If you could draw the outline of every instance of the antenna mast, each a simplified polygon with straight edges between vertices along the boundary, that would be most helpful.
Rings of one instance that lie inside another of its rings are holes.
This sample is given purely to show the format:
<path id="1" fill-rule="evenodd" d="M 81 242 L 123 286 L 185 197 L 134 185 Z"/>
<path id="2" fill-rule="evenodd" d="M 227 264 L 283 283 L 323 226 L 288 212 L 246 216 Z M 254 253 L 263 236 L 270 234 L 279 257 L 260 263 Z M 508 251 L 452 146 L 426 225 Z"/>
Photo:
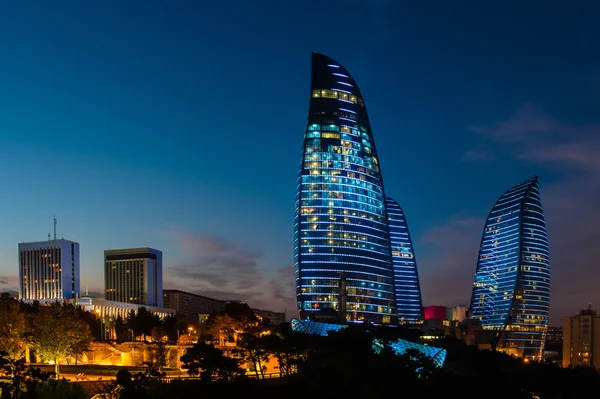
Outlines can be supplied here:
<path id="1" fill-rule="evenodd" d="M 58 239 L 56 237 L 56 232 L 57 220 L 55 216 L 54 218 L 54 240 Z"/>

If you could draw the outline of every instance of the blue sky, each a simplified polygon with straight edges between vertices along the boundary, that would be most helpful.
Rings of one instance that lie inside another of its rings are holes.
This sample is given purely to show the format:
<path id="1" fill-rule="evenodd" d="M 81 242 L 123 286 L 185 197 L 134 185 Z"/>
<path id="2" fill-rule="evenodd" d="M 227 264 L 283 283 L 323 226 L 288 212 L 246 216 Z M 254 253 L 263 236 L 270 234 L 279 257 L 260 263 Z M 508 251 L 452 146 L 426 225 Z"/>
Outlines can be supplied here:
<path id="1" fill-rule="evenodd" d="M 17 1 L 0 4 L 0 139 L 3 194 L 0 198 L 0 290 L 16 290 L 17 242 L 43 240 L 52 229 L 52 215 L 58 217 L 58 235 L 81 243 L 81 277 L 95 293 L 103 290 L 103 249 L 150 246 L 164 251 L 165 287 L 248 301 L 253 306 L 294 313 L 295 305 L 291 268 L 294 194 L 309 97 L 311 51 L 319 51 L 339 61 L 353 74 L 364 95 L 381 161 L 386 191 L 404 207 L 413 237 L 425 305 L 468 304 L 481 232 L 490 207 L 507 188 L 535 174 L 540 176 L 552 254 L 552 323 L 600 300 L 597 264 L 600 217 L 596 204 L 600 188 L 600 67 L 598 6 L 592 2 L 502 2 L 495 5 L 478 2 L 310 1 L 300 2 L 94 1 Z"/>

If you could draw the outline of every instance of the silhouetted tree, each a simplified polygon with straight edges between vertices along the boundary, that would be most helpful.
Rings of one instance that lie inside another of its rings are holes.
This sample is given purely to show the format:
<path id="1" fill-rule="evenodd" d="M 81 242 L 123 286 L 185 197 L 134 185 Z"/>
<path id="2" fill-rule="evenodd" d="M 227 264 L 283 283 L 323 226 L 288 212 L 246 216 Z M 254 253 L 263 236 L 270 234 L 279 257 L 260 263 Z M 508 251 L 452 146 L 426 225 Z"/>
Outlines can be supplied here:
<path id="1" fill-rule="evenodd" d="M 264 373 L 263 366 L 269 359 L 269 352 L 263 347 L 263 337 L 257 336 L 250 333 L 241 333 L 237 343 L 237 348 L 233 350 L 233 353 L 243 361 L 252 364 L 257 378 L 264 378 Z"/>
<path id="2" fill-rule="evenodd" d="M 231 380 L 244 374 L 244 370 L 239 367 L 239 359 L 228 357 L 224 355 L 222 351 L 211 344 L 207 344 L 201 341 L 196 343 L 193 347 L 188 349 L 185 354 L 181 357 L 182 365 L 182 369 L 186 369 L 191 376 L 199 375 L 204 382 L 209 382 L 215 379 L 226 382 Z"/>
<path id="3" fill-rule="evenodd" d="M 161 321 L 159 317 L 146 309 L 145 307 L 140 307 L 136 312 L 132 310 L 128 315 L 126 324 L 127 328 L 133 331 L 136 337 L 141 335 L 144 339 L 151 335 L 152 329 L 156 327 L 160 327 Z"/>

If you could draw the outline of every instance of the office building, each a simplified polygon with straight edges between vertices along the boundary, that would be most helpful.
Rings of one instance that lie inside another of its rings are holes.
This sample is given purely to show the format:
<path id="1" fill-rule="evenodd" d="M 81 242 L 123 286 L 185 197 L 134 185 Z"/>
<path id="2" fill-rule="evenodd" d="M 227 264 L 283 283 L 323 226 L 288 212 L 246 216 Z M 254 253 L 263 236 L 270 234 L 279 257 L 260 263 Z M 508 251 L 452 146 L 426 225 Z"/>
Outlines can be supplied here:
<path id="1" fill-rule="evenodd" d="M 562 337 L 563 341 L 562 360 L 563 367 L 587 366 L 595 368 L 600 371 L 600 318 L 590 304 L 589 308 L 580 311 L 579 315 L 574 316 L 563 319 Z"/>
<path id="2" fill-rule="evenodd" d="M 175 309 L 177 313 L 186 316 L 190 316 L 195 318 L 203 314 L 210 314 L 221 311 L 225 308 L 227 301 L 212 298 L 182 291 L 169 289 L 170 290 L 163 290 L 163 305 L 167 308 Z"/>
<path id="3" fill-rule="evenodd" d="M 285 312 L 276 312 L 269 310 L 265 310 L 253 308 L 252 309 L 255 315 L 263 319 L 268 319 L 273 325 L 278 325 L 286 321 L 286 316 Z"/>
<path id="4" fill-rule="evenodd" d="M 162 278 L 162 252 L 157 249 L 147 248 L 117 249 L 104 251 L 105 274 L 105 294 L 108 301 L 136 304 L 159 307 L 163 307 Z"/>
<path id="5" fill-rule="evenodd" d="M 311 95 L 298 180 L 295 208 L 294 241 L 294 264 L 299 314 L 305 320 L 312 314 L 331 309 L 337 311 L 350 322 L 363 321 L 397 324 L 396 296 L 384 190 L 380 164 L 364 100 L 357 84 L 348 71 L 336 61 L 322 54 L 312 53 Z M 342 275 L 346 278 L 345 289 L 341 288 Z"/>
<path id="6" fill-rule="evenodd" d="M 475 275 L 470 308 L 473 316 L 479 319 L 485 329 L 495 331 L 492 347 L 519 357 L 536 360 L 541 360 L 543 351 L 548 322 L 550 294 L 550 261 L 548 241 L 539 189 L 538 177 L 533 177 L 511 188 L 500 197 L 492 208 L 484 227 Z"/>
<path id="7" fill-rule="evenodd" d="M 75 299 L 79 297 L 80 291 L 80 264 L 79 243 L 62 239 L 55 239 L 41 242 L 19 243 L 19 299 L 26 301 L 35 300 L 45 302 L 66 299 Z"/>
<path id="8" fill-rule="evenodd" d="M 415 323 L 423 320 L 423 311 L 420 287 L 416 260 L 412 242 L 409 232 L 405 215 L 398 203 L 390 197 L 386 197 L 391 249 L 395 288 L 396 306 L 399 323 Z"/>

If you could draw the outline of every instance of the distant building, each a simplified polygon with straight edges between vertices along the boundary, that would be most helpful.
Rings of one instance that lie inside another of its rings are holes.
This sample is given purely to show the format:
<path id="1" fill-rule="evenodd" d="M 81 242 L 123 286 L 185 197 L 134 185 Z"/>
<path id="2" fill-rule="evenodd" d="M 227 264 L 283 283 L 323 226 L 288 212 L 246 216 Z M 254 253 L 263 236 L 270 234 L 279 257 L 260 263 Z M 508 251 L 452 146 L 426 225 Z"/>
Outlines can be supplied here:
<path id="1" fill-rule="evenodd" d="M 176 310 L 176 312 L 184 316 L 198 317 L 198 315 L 205 314 L 210 314 L 223 310 L 228 301 L 211 298 L 200 295 L 177 290 L 163 290 L 163 303 L 166 308 L 171 308 Z"/>
<path id="2" fill-rule="evenodd" d="M 546 337 L 546 341 L 549 342 L 563 342 L 563 327 L 548 327 L 548 329 Z"/>
<path id="3" fill-rule="evenodd" d="M 159 307 L 163 307 L 162 276 L 162 252 L 157 249 L 147 248 L 117 249 L 104 251 L 105 274 L 105 295 L 107 300 L 111 301 Z"/>
<path id="4" fill-rule="evenodd" d="M 591 306 L 587 309 L 581 310 L 579 315 L 574 316 L 563 319 L 563 350 L 562 363 L 563 367 L 588 366 L 600 370 L 600 318 Z"/>
<path id="5" fill-rule="evenodd" d="M 546 340 L 543 357 L 544 361 L 549 362 L 562 366 L 563 340 L 563 327 L 549 327 L 546 336 Z"/>
<path id="6" fill-rule="evenodd" d="M 443 306 L 425 306 L 423 309 L 424 318 L 425 320 L 430 319 L 439 319 L 446 320 L 447 318 L 447 307 Z"/>
<path id="7" fill-rule="evenodd" d="M 469 308 L 464 306 L 455 306 L 451 308 L 447 308 L 447 314 L 446 316 L 448 320 L 462 322 L 469 317 Z"/>
<path id="8" fill-rule="evenodd" d="M 253 309 L 252 310 L 256 316 L 260 316 L 258 317 L 269 319 L 273 325 L 278 325 L 285 322 L 286 320 L 286 314 L 283 312 L 274 312 L 269 310 Z"/>
<path id="9" fill-rule="evenodd" d="M 19 244 L 19 299 L 27 301 L 35 300 L 42 301 L 48 301 L 78 298 L 80 293 L 80 267 L 79 244 L 72 241 L 61 239 Z"/>

